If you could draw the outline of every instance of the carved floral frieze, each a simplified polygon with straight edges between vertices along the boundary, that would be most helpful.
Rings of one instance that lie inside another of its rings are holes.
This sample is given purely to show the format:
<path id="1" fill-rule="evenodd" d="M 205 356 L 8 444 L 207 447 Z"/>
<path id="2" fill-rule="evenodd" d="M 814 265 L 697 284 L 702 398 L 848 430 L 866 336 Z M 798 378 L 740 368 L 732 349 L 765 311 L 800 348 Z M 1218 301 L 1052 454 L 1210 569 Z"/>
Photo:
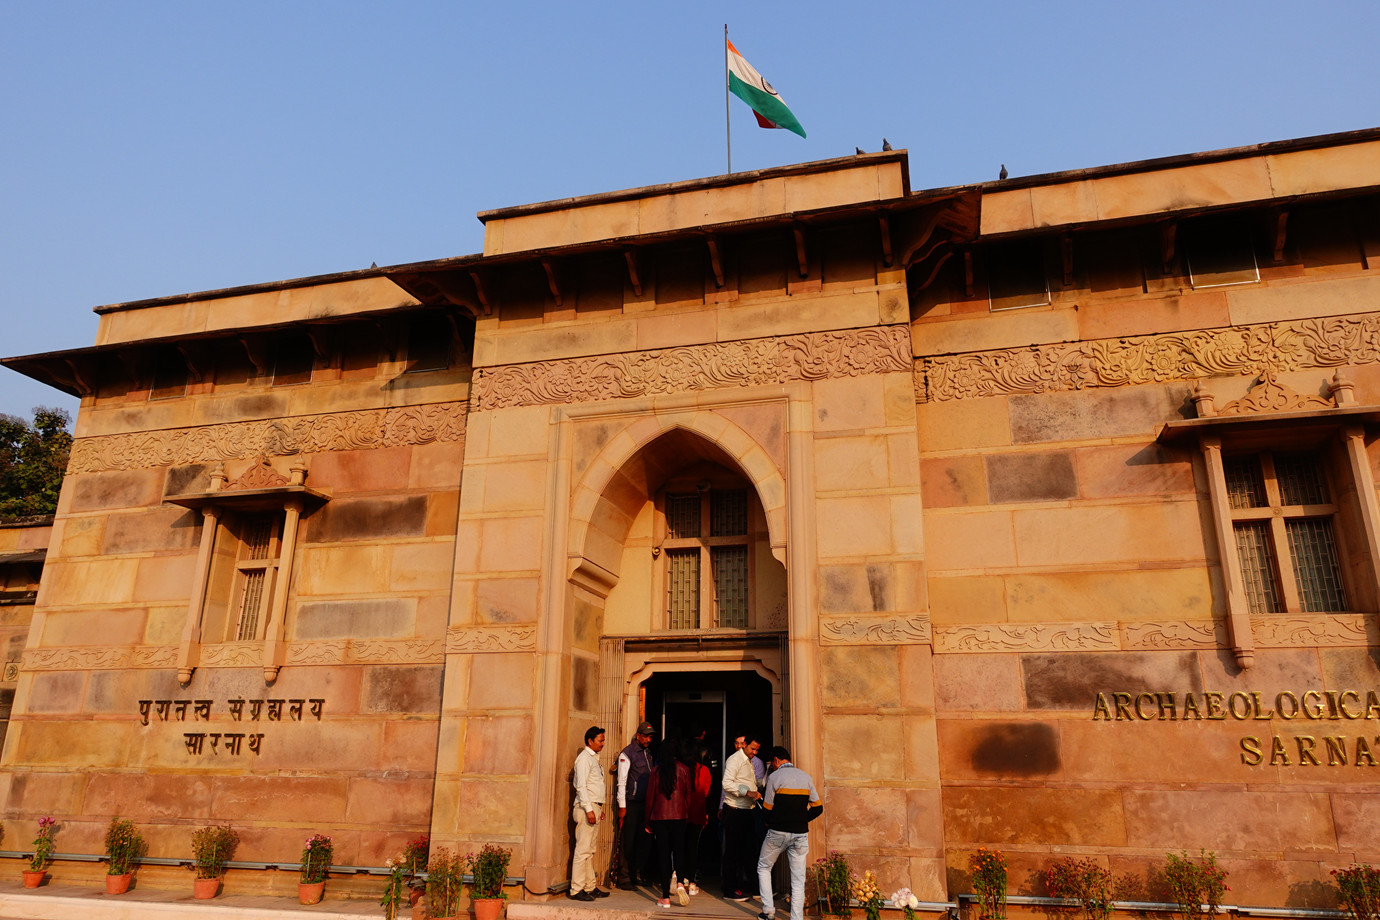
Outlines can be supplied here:
<path id="1" fill-rule="evenodd" d="M 1126 649 L 1189 649 L 1225 647 L 1228 643 L 1225 628 L 1212 622 L 1192 621 L 1167 621 L 1163 622 L 1141 622 L 1126 624 L 1123 628 Z"/>
<path id="2" fill-rule="evenodd" d="M 546 404 L 563 404 L 721 388 L 777 384 L 794 381 L 856 376 L 911 370 L 910 332 L 903 326 L 823 332 L 514 365 L 476 371 L 472 395 L 477 411 Z"/>
<path id="3" fill-rule="evenodd" d="M 351 639 L 297 642 L 290 643 L 287 649 L 287 664 L 295 665 L 440 663 L 444 660 L 443 642 L 439 637 L 427 639 Z M 21 669 L 30 671 L 122 669 L 127 668 L 172 668 L 177 666 L 177 648 L 173 646 L 142 646 L 122 648 L 85 647 L 43 648 L 24 651 Z M 263 644 L 256 642 L 209 643 L 200 648 L 200 667 L 258 667 L 262 665 Z"/>
<path id="4" fill-rule="evenodd" d="M 445 649 L 447 653 L 505 652 L 535 650 L 537 626 L 531 624 L 452 627 L 448 630 Z"/>
<path id="5" fill-rule="evenodd" d="M 824 645 L 913 644 L 928 644 L 931 640 L 931 629 L 928 617 L 921 615 L 907 616 L 865 616 L 823 617 L 819 623 L 820 644 Z"/>
<path id="6" fill-rule="evenodd" d="M 74 441 L 68 472 L 83 473 L 146 468 L 249 458 L 464 441 L 467 407 L 462 401 L 401 408 L 369 410 L 83 438 Z"/>
<path id="7" fill-rule="evenodd" d="M 933 643 L 935 651 L 939 653 L 1015 651 L 1019 652 L 1042 651 L 1094 651 L 1117 650 L 1119 646 L 1117 625 L 1113 623 L 1064 623 L 1060 624 L 989 624 L 934 627 Z"/>
<path id="8" fill-rule="evenodd" d="M 1276 648 L 1367 645 L 1374 632 L 1373 628 L 1368 631 L 1367 617 L 1360 615 L 1305 615 L 1301 616 L 1252 616 L 1251 632 L 1257 646 Z"/>
<path id="9" fill-rule="evenodd" d="M 917 397 L 924 402 L 1004 395 L 1021 395 L 1246 374 L 1257 375 L 1269 370 L 1278 372 L 1380 362 L 1380 313 L 1316 318 L 1250 326 L 1034 346 L 922 358 L 914 364 Z"/>

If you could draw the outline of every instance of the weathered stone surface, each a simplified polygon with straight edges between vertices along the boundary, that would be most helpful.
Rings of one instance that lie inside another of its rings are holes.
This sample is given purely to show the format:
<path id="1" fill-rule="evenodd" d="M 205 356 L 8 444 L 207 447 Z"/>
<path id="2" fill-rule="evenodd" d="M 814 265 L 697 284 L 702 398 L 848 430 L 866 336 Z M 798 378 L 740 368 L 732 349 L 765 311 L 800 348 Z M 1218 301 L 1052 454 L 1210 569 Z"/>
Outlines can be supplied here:
<path id="1" fill-rule="evenodd" d="M 413 605 L 403 598 L 376 598 L 370 599 L 304 602 L 298 606 L 294 630 L 295 636 L 300 639 L 395 637 L 412 634 L 413 616 Z"/>
<path id="2" fill-rule="evenodd" d="M 1127 845 L 1128 820 L 1123 814 L 1120 790 L 1021 786 L 967 786 L 948 784 L 944 793 L 945 823 L 945 843 L 950 849 L 1002 846 L 1065 846 L 1118 847 Z"/>
<path id="3" fill-rule="evenodd" d="M 324 543 L 354 540 L 370 540 L 424 535 L 426 527 L 426 497 L 420 494 L 401 497 L 389 497 L 350 499 L 340 499 L 329 503 L 310 516 L 306 532 L 305 542 Z"/>
<path id="4" fill-rule="evenodd" d="M 430 666 L 420 667 L 374 667 L 367 670 L 363 684 L 362 712 L 423 713 L 439 712 L 441 668 Z"/>
<path id="5" fill-rule="evenodd" d="M 1026 692 L 1026 705 L 1032 709 L 1057 709 L 1090 710 L 1097 693 L 1154 691 L 1201 692 L 1204 682 L 1198 671 L 1194 652 L 1121 653 L 1077 653 L 1021 656 L 1021 669 Z"/>
<path id="6" fill-rule="evenodd" d="M 1078 485 L 1070 452 L 1052 452 L 988 455 L 985 459 L 989 498 L 992 503 L 1057 500 L 1070 498 L 1078 493 Z"/>

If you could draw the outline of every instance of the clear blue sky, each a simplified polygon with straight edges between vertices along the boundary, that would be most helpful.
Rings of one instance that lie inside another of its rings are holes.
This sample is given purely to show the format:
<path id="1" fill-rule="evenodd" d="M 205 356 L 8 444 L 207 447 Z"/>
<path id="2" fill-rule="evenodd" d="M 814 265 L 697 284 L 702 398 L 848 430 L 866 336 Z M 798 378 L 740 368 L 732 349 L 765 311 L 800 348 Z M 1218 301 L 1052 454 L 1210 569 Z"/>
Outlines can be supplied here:
<path id="1" fill-rule="evenodd" d="M 753 169 L 879 149 L 883 136 L 909 150 L 913 188 L 939 187 L 995 178 L 1003 161 L 1015 176 L 1380 126 L 1380 3 L 1215 0 L 968 2 L 520 2 L 88 2 L 5 0 L 0 5 L 0 354 L 19 355 L 93 344 L 94 305 L 476 252 L 482 247 L 478 210 L 718 174 L 725 170 L 722 29 L 726 21 L 736 46 L 783 94 L 809 133 L 808 139 L 756 128 L 749 110 L 732 102 L 734 168 Z M 25 415 L 38 403 L 75 409 L 75 401 L 6 370 L 0 372 L 0 412 Z"/>

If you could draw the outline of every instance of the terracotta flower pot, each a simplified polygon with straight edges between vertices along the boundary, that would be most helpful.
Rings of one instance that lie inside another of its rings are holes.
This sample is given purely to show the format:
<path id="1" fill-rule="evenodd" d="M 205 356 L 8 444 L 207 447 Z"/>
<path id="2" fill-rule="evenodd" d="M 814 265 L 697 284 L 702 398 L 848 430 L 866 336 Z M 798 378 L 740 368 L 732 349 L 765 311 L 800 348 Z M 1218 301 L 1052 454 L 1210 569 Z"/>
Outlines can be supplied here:
<path id="1" fill-rule="evenodd" d="M 472 902 L 476 920 L 498 920 L 503 915 L 505 903 L 502 898 L 474 898 Z"/>
<path id="2" fill-rule="evenodd" d="M 309 905 L 319 903 L 322 899 L 324 892 L 325 880 L 320 882 L 310 883 L 305 883 L 299 882 L 299 902 L 304 905 Z"/>
<path id="3" fill-rule="evenodd" d="M 221 882 L 220 878 L 195 878 L 193 885 L 193 894 L 195 899 L 210 899 L 215 898 L 218 892 Z"/>
<path id="4" fill-rule="evenodd" d="M 23 870 L 23 882 L 25 888 L 38 888 L 46 874 L 46 870 Z"/>
<path id="5" fill-rule="evenodd" d="M 114 895 L 122 894 L 127 892 L 131 884 L 133 872 L 116 875 L 109 875 L 105 876 L 106 893 Z"/>

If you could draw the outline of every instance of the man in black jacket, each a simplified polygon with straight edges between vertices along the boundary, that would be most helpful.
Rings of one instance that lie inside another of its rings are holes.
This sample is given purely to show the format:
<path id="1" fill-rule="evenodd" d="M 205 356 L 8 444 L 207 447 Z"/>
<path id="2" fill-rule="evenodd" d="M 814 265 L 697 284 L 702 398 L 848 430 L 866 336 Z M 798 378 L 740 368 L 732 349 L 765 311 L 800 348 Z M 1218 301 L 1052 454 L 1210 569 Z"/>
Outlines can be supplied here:
<path id="1" fill-rule="evenodd" d="M 770 872 L 783 851 L 787 854 L 791 880 L 791 920 L 803 920 L 805 871 L 808 848 L 808 824 L 823 813 L 822 803 L 810 776 L 792 764 L 788 750 L 780 745 L 772 748 L 770 764 L 772 771 L 767 781 L 762 803 L 767 815 L 767 831 L 757 864 L 758 879 L 763 908 L 758 920 L 773 920 L 775 909 Z"/>
<path id="2" fill-rule="evenodd" d="M 655 730 L 648 721 L 638 726 L 634 739 L 618 756 L 616 794 L 618 809 L 621 856 L 618 883 L 620 888 L 635 888 L 647 862 L 650 835 L 645 832 L 645 797 L 654 761 L 648 749 Z"/>

